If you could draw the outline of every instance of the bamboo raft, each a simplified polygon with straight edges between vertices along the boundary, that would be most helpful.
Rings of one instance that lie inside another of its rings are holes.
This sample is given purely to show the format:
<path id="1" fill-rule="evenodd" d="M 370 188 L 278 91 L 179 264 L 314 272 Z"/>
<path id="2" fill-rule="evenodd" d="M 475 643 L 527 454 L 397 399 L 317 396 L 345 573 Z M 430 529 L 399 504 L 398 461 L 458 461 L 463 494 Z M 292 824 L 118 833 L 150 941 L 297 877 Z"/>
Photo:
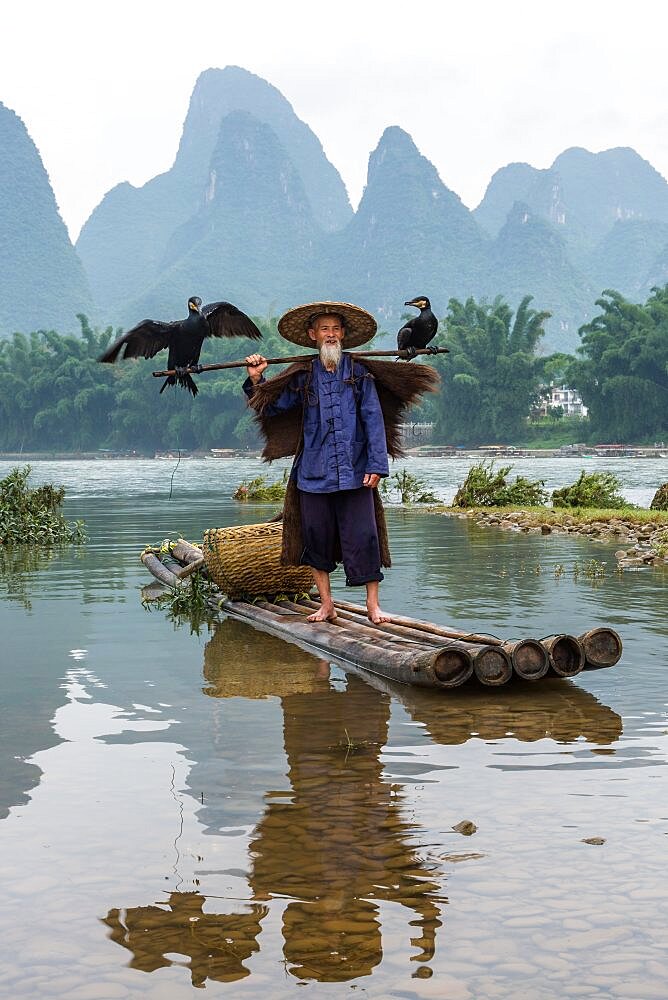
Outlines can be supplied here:
<path id="1" fill-rule="evenodd" d="M 538 639 L 505 640 L 483 633 L 471 633 L 404 616 L 392 615 L 387 623 L 371 624 L 364 607 L 345 601 L 334 601 L 338 617 L 333 621 L 308 622 L 306 618 L 321 606 L 311 595 L 296 595 L 292 601 L 283 595 L 265 596 L 251 600 L 227 597 L 222 592 L 210 601 L 215 609 L 312 651 L 328 654 L 377 676 L 403 684 L 440 689 L 453 689 L 473 680 L 490 688 L 505 685 L 514 678 L 534 682 L 551 677 L 572 678 L 584 670 L 595 670 L 613 667 L 622 656 L 622 641 L 615 630 L 605 627 L 594 628 L 579 636 L 557 634 Z M 181 539 L 158 550 L 146 550 L 140 558 L 149 572 L 164 585 L 171 588 L 188 585 L 188 579 L 194 572 L 205 569 L 205 555 L 200 548 Z"/>

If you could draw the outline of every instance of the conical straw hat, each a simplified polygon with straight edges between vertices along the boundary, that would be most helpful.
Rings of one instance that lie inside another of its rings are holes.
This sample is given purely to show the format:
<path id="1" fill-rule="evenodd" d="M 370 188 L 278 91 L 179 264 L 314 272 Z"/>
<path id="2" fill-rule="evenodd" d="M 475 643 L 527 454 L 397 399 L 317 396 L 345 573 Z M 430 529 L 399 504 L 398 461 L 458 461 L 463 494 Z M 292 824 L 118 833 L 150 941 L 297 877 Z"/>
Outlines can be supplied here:
<path id="1" fill-rule="evenodd" d="M 284 339 L 301 346 L 315 348 L 315 344 L 308 334 L 308 329 L 319 316 L 332 314 L 342 317 L 345 333 L 342 345 L 345 350 L 362 345 L 372 339 L 376 332 L 377 326 L 375 319 L 369 312 L 351 303 L 325 301 L 301 305 L 290 310 L 281 317 L 278 323 L 278 331 Z"/>

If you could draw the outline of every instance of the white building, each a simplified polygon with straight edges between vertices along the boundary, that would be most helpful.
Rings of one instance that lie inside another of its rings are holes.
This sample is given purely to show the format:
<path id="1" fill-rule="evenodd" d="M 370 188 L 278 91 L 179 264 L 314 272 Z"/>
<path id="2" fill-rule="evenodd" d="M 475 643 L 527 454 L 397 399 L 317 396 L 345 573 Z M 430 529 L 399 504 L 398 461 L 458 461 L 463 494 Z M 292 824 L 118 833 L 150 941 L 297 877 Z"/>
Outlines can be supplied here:
<path id="1" fill-rule="evenodd" d="M 586 417 L 588 413 L 588 408 L 584 405 L 578 391 L 565 385 L 556 386 L 551 384 L 546 391 L 546 396 L 540 407 L 540 413 L 544 415 L 548 414 L 550 410 L 559 407 L 563 409 L 564 416 L 573 416 Z"/>

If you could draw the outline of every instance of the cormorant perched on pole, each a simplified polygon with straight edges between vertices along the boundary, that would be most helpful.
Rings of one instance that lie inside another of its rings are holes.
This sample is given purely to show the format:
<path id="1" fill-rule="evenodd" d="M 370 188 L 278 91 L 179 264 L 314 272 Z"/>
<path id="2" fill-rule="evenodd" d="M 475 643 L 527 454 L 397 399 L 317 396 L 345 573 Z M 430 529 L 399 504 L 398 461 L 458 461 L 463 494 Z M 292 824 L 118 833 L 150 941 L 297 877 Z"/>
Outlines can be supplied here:
<path id="1" fill-rule="evenodd" d="M 407 350 L 409 362 L 414 356 L 417 349 L 424 349 L 431 350 L 427 346 L 436 334 L 438 326 L 438 320 L 431 310 L 430 300 L 425 296 L 419 296 L 407 301 L 403 304 L 420 308 L 420 314 L 406 322 L 398 332 L 397 337 L 397 345 L 399 350 Z"/>
<path id="2" fill-rule="evenodd" d="M 176 371 L 176 375 L 168 376 L 160 389 L 161 394 L 167 385 L 179 384 L 196 396 L 198 392 L 197 386 L 185 369 L 194 368 L 198 365 L 203 342 L 208 336 L 225 337 L 245 337 L 255 340 L 262 339 L 262 334 L 253 321 L 235 306 L 227 302 L 216 302 L 202 306 L 201 298 L 194 296 L 188 299 L 188 317 L 181 321 L 164 322 L 145 319 L 122 336 L 98 359 L 102 362 L 113 363 L 119 358 L 152 357 L 161 350 L 169 347 L 167 367 Z"/>

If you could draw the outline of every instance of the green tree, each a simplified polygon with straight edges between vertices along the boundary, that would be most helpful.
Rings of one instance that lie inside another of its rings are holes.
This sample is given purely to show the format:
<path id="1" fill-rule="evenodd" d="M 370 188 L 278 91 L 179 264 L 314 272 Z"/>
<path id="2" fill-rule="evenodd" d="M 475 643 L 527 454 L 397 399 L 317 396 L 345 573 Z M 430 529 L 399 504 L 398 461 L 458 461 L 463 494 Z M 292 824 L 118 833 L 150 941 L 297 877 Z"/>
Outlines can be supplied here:
<path id="1" fill-rule="evenodd" d="M 450 349 L 450 357 L 436 362 L 443 379 L 443 387 L 438 397 L 437 436 L 440 440 L 465 445 L 511 441 L 523 432 L 527 415 L 539 392 L 541 365 L 535 355 L 535 349 L 544 332 L 544 325 L 551 313 L 530 308 L 532 296 L 524 296 L 515 313 L 500 296 L 490 303 L 484 300 L 477 302 L 471 297 L 463 303 L 455 299 L 450 300 L 447 314 L 443 322 L 445 329 L 444 345 Z"/>
<path id="2" fill-rule="evenodd" d="M 631 303 L 615 290 L 605 290 L 597 303 L 602 312 L 580 329 L 582 345 L 578 350 L 580 357 L 571 367 L 569 377 L 587 405 L 593 436 L 623 442 L 662 438 L 668 434 L 668 285 L 662 288 L 654 288 L 645 305 Z"/>

